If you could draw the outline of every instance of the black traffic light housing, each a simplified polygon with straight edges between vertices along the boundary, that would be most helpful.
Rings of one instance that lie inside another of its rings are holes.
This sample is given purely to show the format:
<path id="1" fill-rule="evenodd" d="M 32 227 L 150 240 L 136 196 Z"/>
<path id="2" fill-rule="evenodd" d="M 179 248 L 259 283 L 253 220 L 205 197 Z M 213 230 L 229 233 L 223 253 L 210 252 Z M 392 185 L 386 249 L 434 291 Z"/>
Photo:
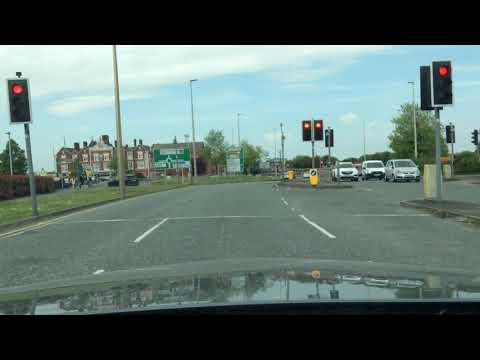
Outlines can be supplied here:
<path id="1" fill-rule="evenodd" d="M 31 103 L 30 98 L 29 83 L 28 79 L 7 79 L 7 89 L 9 105 L 10 119 L 10 124 L 32 123 L 31 110 Z"/>
<path id="2" fill-rule="evenodd" d="M 425 111 L 434 110 L 432 106 L 431 95 L 432 97 L 431 90 L 431 73 L 430 66 L 420 66 L 420 88 L 421 102 L 420 106 L 421 110 Z"/>
<path id="3" fill-rule="evenodd" d="M 325 132 L 325 147 L 334 147 L 334 136 L 333 129 L 326 129 Z"/>
<path id="4" fill-rule="evenodd" d="M 314 120 L 314 140 L 317 141 L 323 141 L 323 120 Z"/>
<path id="5" fill-rule="evenodd" d="M 302 135 L 303 141 L 312 141 L 312 123 L 309 119 L 308 121 L 302 121 Z"/>
<path id="6" fill-rule="evenodd" d="M 471 134 L 472 134 L 472 144 L 477 145 L 478 145 L 478 130 L 475 129 Z"/>
<path id="7" fill-rule="evenodd" d="M 455 143 L 455 126 L 453 125 L 447 125 L 446 128 L 446 143 L 451 144 L 451 143 Z"/>
<path id="8" fill-rule="evenodd" d="M 451 61 L 433 61 L 431 68 L 431 94 L 432 106 L 436 106 L 453 105 L 453 93 L 452 70 Z"/>

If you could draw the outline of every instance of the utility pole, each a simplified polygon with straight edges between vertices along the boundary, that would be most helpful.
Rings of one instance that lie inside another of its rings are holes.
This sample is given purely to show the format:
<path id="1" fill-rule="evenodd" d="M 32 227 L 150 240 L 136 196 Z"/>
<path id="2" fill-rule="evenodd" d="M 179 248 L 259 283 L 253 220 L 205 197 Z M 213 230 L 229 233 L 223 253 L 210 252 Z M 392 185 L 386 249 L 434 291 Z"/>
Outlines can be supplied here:
<path id="1" fill-rule="evenodd" d="M 11 133 L 9 132 L 7 132 L 8 138 L 9 153 L 10 169 L 10 175 L 13 176 L 13 164 L 12 159 L 11 142 L 11 136 L 10 138 Z"/>
<path id="2" fill-rule="evenodd" d="M 198 81 L 198 79 L 191 79 L 190 82 L 191 103 L 191 108 L 192 128 L 192 142 L 193 158 L 194 176 L 197 177 L 197 160 L 196 156 L 195 139 L 195 135 L 194 116 L 193 97 L 193 93 L 192 84 L 194 81 Z M 191 184 L 193 184 L 193 177 L 191 177 Z"/>
<path id="3" fill-rule="evenodd" d="M 121 121 L 119 90 L 118 69 L 117 58 L 116 45 L 112 45 L 113 49 L 113 61 L 114 77 L 115 99 L 116 128 L 117 148 L 117 163 L 118 175 L 120 194 L 120 199 L 125 199 L 125 177 L 124 160 L 123 162 L 124 154 L 122 142 Z"/>
<path id="4" fill-rule="evenodd" d="M 408 83 L 411 84 L 412 84 L 412 106 L 413 120 L 414 140 L 414 152 L 415 160 L 416 160 L 418 156 L 417 145 L 416 123 L 416 117 L 415 98 L 415 85 L 414 81 L 412 81 Z"/>
<path id="5" fill-rule="evenodd" d="M 285 137 L 283 131 L 283 123 L 280 123 L 281 135 L 281 151 L 282 173 L 282 179 L 284 179 L 285 167 L 284 147 L 284 143 Z"/>

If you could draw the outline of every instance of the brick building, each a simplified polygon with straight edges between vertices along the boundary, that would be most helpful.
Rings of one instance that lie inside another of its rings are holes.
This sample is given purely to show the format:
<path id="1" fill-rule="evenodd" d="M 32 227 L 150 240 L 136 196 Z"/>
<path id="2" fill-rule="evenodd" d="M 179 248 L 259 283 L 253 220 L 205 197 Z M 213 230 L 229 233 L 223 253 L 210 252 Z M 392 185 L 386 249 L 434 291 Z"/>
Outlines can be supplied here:
<path id="1" fill-rule="evenodd" d="M 63 147 L 56 153 L 56 161 L 57 173 L 66 176 L 73 170 L 73 163 L 77 157 L 85 169 L 91 169 L 96 176 L 109 176 L 111 172 L 110 163 L 116 150 L 116 140 L 115 146 L 111 144 L 108 135 L 102 135 L 97 141 L 91 140 L 90 143 L 84 140 L 81 148 L 79 143 L 75 143 L 73 148 L 67 147 Z M 126 171 L 130 172 L 142 177 L 150 177 L 152 167 L 152 156 L 150 147 L 143 144 L 141 139 L 137 145 L 137 140 L 135 138 L 133 147 L 124 144 L 124 154 L 127 165 Z"/>

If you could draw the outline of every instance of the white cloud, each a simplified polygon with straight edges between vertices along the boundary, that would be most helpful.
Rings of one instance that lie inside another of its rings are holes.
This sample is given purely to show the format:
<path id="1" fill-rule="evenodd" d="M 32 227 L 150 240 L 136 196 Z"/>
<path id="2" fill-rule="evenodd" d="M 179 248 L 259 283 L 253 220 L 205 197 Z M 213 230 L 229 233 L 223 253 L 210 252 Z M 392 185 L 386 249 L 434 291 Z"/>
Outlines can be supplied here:
<path id="1" fill-rule="evenodd" d="M 384 46 L 219 46 L 117 46 L 119 68 L 120 90 L 131 92 L 154 88 L 173 83 L 185 83 L 192 78 L 198 78 L 202 81 L 215 76 L 251 72 L 288 70 L 294 65 L 293 74 L 285 75 L 298 81 L 326 75 L 341 64 L 346 64 L 362 56 L 391 49 Z M 0 75 L 4 78 L 13 77 L 18 68 L 31 80 L 32 96 L 59 94 L 63 96 L 86 96 L 104 92 L 113 93 L 112 48 L 107 46 L 20 46 L 0 46 L 0 57 L 12 60 L 0 62 Z M 322 70 L 316 70 L 310 67 L 312 63 L 322 61 Z"/>
<path id="2" fill-rule="evenodd" d="M 48 106 L 47 111 L 52 114 L 60 116 L 69 116 L 94 109 L 111 106 L 114 106 L 114 95 L 93 95 L 91 96 L 78 96 L 65 98 L 54 102 Z M 120 101 L 125 101 L 143 98 L 147 95 L 137 94 L 126 94 L 120 96 Z"/>
<path id="3" fill-rule="evenodd" d="M 346 124 L 351 124 L 358 119 L 358 115 L 352 112 L 349 112 L 345 114 L 341 116 L 340 115 L 339 121 Z"/>

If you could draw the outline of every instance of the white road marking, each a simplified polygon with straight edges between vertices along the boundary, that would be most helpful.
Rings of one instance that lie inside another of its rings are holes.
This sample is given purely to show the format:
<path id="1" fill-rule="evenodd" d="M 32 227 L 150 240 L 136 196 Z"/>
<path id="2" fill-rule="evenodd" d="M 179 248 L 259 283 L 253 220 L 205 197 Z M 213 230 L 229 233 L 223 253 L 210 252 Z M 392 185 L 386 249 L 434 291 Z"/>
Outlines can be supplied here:
<path id="1" fill-rule="evenodd" d="M 355 214 L 351 216 L 360 217 L 418 217 L 431 216 L 428 214 Z"/>
<path id="2" fill-rule="evenodd" d="M 246 216 L 240 215 L 233 215 L 229 216 L 209 216 L 189 217 L 172 217 L 167 219 L 172 220 L 183 220 L 202 219 L 213 219 L 232 218 L 273 218 L 270 216 L 256 216 L 244 215 Z"/>
<path id="3" fill-rule="evenodd" d="M 308 223 L 315 228 L 320 231 L 327 236 L 332 239 L 334 239 L 337 237 L 326 230 L 320 226 L 310 220 L 303 215 L 299 215 L 299 217 L 300 217 Z"/>
<path id="4" fill-rule="evenodd" d="M 371 192 L 369 191 L 373 191 L 373 189 L 367 188 L 363 189 L 365 188 L 359 188 L 359 190 Z"/>
<path id="5" fill-rule="evenodd" d="M 287 207 L 288 205 L 288 203 L 282 196 L 281 200 Z"/>
<path id="6" fill-rule="evenodd" d="M 102 269 L 100 269 L 96 271 L 92 274 L 97 275 L 102 273 L 105 271 Z"/>
<path id="7" fill-rule="evenodd" d="M 69 221 L 64 223 L 71 223 L 69 224 L 76 223 L 99 223 L 118 222 L 129 222 L 146 221 L 159 220 L 157 219 L 107 219 L 103 220 L 85 220 Z"/>
<path id="8" fill-rule="evenodd" d="M 295 212 L 295 208 L 291 208 L 292 211 Z"/>
<path id="9" fill-rule="evenodd" d="M 136 239 L 135 238 L 134 243 L 138 243 L 159 227 L 169 220 L 169 218 L 165 218 L 157 224 L 148 230 Z"/>

